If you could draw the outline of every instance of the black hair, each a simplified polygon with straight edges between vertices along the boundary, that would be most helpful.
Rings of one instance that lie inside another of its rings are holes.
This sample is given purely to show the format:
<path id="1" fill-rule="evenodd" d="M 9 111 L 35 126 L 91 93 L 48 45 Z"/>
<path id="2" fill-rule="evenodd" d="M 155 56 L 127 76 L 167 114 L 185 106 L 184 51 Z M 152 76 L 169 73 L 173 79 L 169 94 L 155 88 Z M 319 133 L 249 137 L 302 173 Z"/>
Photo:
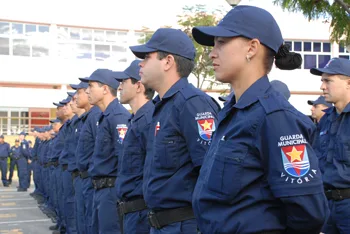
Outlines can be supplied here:
<path id="1" fill-rule="evenodd" d="M 153 89 L 149 88 L 145 85 L 144 84 L 145 89 L 144 94 L 148 100 L 152 100 L 155 92 Z M 134 84 L 135 84 L 139 81 L 133 78 L 129 78 L 131 79 L 131 83 Z"/>
<path id="2" fill-rule="evenodd" d="M 275 63 L 276 67 L 282 70 L 292 70 L 296 69 L 300 67 L 302 63 L 302 58 L 300 54 L 299 53 L 291 52 L 289 50 L 289 46 L 284 44 L 282 44 L 279 49 L 276 55 L 275 56 Z"/>
<path id="3" fill-rule="evenodd" d="M 112 94 L 113 97 L 116 97 L 117 95 L 117 93 L 118 89 L 115 89 L 108 85 L 107 85 L 109 89 L 111 94 Z M 101 87 L 104 85 L 106 85 L 100 82 L 97 82 L 100 88 Z"/>
<path id="4" fill-rule="evenodd" d="M 164 58 L 169 55 L 172 55 L 174 58 L 176 65 L 177 71 L 181 78 L 186 77 L 188 77 L 194 68 L 195 64 L 194 61 L 184 57 L 166 52 L 162 51 L 157 51 L 157 56 L 159 60 L 160 60 Z"/>

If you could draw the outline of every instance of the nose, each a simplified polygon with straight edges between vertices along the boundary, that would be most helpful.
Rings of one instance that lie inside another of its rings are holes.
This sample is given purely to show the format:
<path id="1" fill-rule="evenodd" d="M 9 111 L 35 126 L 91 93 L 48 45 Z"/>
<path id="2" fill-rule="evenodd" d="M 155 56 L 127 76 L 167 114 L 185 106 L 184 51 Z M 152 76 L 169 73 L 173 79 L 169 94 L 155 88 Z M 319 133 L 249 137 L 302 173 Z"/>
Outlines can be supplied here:
<path id="1" fill-rule="evenodd" d="M 216 52 L 215 45 L 209 54 L 209 57 L 213 60 L 215 58 L 217 58 L 217 53 Z"/>

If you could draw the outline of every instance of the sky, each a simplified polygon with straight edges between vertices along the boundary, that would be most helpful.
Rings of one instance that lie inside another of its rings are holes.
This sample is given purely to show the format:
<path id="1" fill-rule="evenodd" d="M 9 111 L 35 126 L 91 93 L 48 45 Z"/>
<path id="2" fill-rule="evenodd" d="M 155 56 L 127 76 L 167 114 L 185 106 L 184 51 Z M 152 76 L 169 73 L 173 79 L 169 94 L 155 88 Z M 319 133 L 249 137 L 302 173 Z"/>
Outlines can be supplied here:
<path id="1" fill-rule="evenodd" d="M 175 0 L 171 1 L 167 0 L 80 0 L 12 0 L 3 2 L 0 12 L 0 18 L 6 19 L 13 18 L 28 21 L 29 17 L 32 21 L 89 26 L 95 26 L 117 28 L 131 28 L 140 29 L 144 27 L 153 29 L 163 25 L 176 25 L 177 18 L 176 16 L 182 14 L 182 8 L 185 6 L 193 6 L 197 4 L 201 4 L 206 5 L 209 9 L 220 8 L 229 11 L 232 7 L 224 0 Z M 286 16 L 293 15 L 293 18 L 305 20 L 303 14 L 291 14 L 282 11 L 279 6 L 274 6 L 271 0 L 242 0 L 239 5 L 253 5 L 261 7 L 268 10 L 273 14 L 277 21 L 291 21 L 286 20 Z"/>

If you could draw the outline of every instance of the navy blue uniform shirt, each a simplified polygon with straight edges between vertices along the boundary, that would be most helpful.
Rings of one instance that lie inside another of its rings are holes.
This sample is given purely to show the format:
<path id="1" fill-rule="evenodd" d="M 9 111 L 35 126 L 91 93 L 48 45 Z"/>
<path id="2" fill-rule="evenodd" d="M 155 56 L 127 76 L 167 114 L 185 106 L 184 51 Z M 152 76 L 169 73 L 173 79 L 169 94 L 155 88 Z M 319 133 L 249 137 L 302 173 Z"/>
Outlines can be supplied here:
<path id="1" fill-rule="evenodd" d="M 82 118 L 83 126 L 82 125 L 80 136 L 77 144 L 76 153 L 77 167 L 80 172 L 87 171 L 91 165 L 91 158 L 94 151 L 95 142 L 97 125 L 99 118 L 101 114 L 101 110 L 97 106 L 93 106 Z"/>
<path id="2" fill-rule="evenodd" d="M 144 175 L 143 188 L 144 198 L 148 207 L 152 209 L 161 209 L 185 207 L 191 205 L 192 195 L 195 184 L 197 180 L 199 169 L 202 164 L 205 153 L 211 141 L 211 135 L 214 130 L 218 112 L 220 108 L 216 102 L 208 95 L 191 85 L 186 78 L 182 78 L 169 89 L 161 100 L 159 96 L 154 99 L 155 103 L 155 108 L 148 136 L 147 150 L 147 154 L 144 167 Z"/>
<path id="3" fill-rule="evenodd" d="M 54 161 L 59 161 L 60 155 L 61 155 L 63 150 L 64 150 L 65 137 L 65 133 L 67 126 L 67 121 L 60 127 L 59 131 L 56 136 L 54 147 L 52 150 L 52 154 L 51 161 L 56 162 Z"/>
<path id="4" fill-rule="evenodd" d="M 82 119 L 85 114 L 85 113 L 79 117 L 76 115 L 73 117 L 70 126 L 70 133 L 67 137 L 68 143 L 68 158 L 67 156 L 68 164 L 68 171 L 73 172 L 71 171 L 77 170 L 76 157 L 76 153 L 77 145 L 80 134 L 81 128 L 83 124 Z"/>
<path id="5" fill-rule="evenodd" d="M 317 158 L 310 144 L 314 134 L 315 126 L 309 118 L 299 112 L 279 93 L 272 88 L 267 77 L 262 77 L 246 90 L 236 104 L 234 97 L 228 102 L 219 114 L 218 126 L 213 136 L 212 142 L 204 161 L 193 196 L 193 207 L 200 230 L 204 233 L 225 233 L 236 234 L 247 233 L 259 233 L 264 231 L 287 230 L 282 233 L 319 233 L 327 215 L 327 204 L 324 192 Z"/>
<path id="6" fill-rule="evenodd" d="M 48 162 L 48 156 L 50 141 L 48 140 L 44 140 L 41 145 L 40 150 L 38 156 L 39 154 L 39 162 L 42 164 L 44 164 Z"/>
<path id="7" fill-rule="evenodd" d="M 24 139 L 20 144 L 21 151 L 21 155 L 27 159 L 31 158 L 30 157 L 29 145 L 27 141 L 27 140 Z"/>
<path id="8" fill-rule="evenodd" d="M 0 144 L 0 158 L 5 158 L 10 156 L 10 145 L 6 142 L 2 143 L 4 144 Z"/>
<path id="9" fill-rule="evenodd" d="M 325 115 L 320 119 L 317 135 L 317 140 L 314 146 L 319 154 L 318 155 L 321 165 L 324 165 L 323 178 L 325 189 L 341 189 L 350 188 L 350 104 L 347 104 L 342 113 L 338 115 L 335 107 L 331 107 L 325 110 Z"/>
<path id="10" fill-rule="evenodd" d="M 136 113 L 137 114 L 131 116 L 123 142 L 118 165 L 118 174 L 116 184 L 117 195 L 119 199 L 128 200 L 143 196 L 142 188 L 143 172 L 143 168 L 145 160 L 146 152 L 147 138 L 154 109 L 154 105 L 152 101 L 149 101 L 142 106 Z"/>
<path id="11" fill-rule="evenodd" d="M 59 140 L 63 141 L 63 148 L 60 154 L 59 158 L 59 162 L 61 165 L 65 165 L 68 164 L 68 155 L 70 143 L 69 142 L 70 138 L 70 134 L 72 134 L 72 130 L 71 126 L 72 120 L 77 116 L 73 116 L 72 119 L 67 120 L 64 124 L 64 128 L 62 129 L 61 127 L 60 131 L 62 135 L 60 136 L 63 137 Z"/>
<path id="12" fill-rule="evenodd" d="M 33 148 L 31 152 L 31 158 L 32 160 L 36 160 L 38 159 L 37 156 L 38 149 L 40 144 L 41 144 L 41 140 L 37 137 L 35 139 L 35 143 Z"/>
<path id="13" fill-rule="evenodd" d="M 130 114 L 119 102 L 117 98 L 109 104 L 104 112 L 100 116 L 97 127 L 96 136 L 95 146 L 94 151 L 92 158 L 92 166 L 88 169 L 90 176 L 95 177 L 117 177 L 118 158 L 120 151 L 121 145 L 124 135 L 119 135 L 120 131 L 126 128 Z"/>
<path id="14" fill-rule="evenodd" d="M 13 159 L 19 159 L 21 156 L 21 150 L 20 146 L 16 147 L 17 146 L 12 146 L 10 150 L 10 157 Z"/>

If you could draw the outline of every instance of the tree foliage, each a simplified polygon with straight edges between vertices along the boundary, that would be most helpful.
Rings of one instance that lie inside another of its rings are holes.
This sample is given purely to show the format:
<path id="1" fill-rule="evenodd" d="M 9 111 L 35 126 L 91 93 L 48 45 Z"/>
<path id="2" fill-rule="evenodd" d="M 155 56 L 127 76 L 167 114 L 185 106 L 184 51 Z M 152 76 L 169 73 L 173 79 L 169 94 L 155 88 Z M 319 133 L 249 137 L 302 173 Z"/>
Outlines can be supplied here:
<path id="1" fill-rule="evenodd" d="M 219 82 L 215 81 L 214 73 L 211 60 L 209 54 L 211 49 L 210 47 L 202 46 L 195 42 L 192 36 L 191 32 L 193 27 L 198 26 L 212 26 L 217 25 L 218 21 L 222 19 L 224 15 L 223 10 L 219 9 L 215 9 L 211 11 L 207 10 L 204 5 L 197 5 L 193 6 L 185 6 L 183 9 L 183 14 L 178 16 L 178 24 L 181 28 L 192 40 L 194 44 L 196 50 L 195 67 L 192 73 L 196 78 L 197 82 L 196 86 L 201 89 L 207 81 L 208 87 L 205 88 L 211 89 L 217 82 L 219 85 Z M 151 37 L 153 33 L 146 33 L 144 37 L 139 40 L 139 43 L 144 43 L 148 41 Z"/>
<path id="2" fill-rule="evenodd" d="M 334 0 L 334 2 L 325 0 L 274 0 L 274 4 L 279 5 L 284 9 L 294 12 L 302 12 L 308 20 L 324 18 L 326 19 L 330 19 L 330 25 L 332 30 L 330 38 L 331 41 L 347 45 L 350 45 L 350 0 Z"/>

